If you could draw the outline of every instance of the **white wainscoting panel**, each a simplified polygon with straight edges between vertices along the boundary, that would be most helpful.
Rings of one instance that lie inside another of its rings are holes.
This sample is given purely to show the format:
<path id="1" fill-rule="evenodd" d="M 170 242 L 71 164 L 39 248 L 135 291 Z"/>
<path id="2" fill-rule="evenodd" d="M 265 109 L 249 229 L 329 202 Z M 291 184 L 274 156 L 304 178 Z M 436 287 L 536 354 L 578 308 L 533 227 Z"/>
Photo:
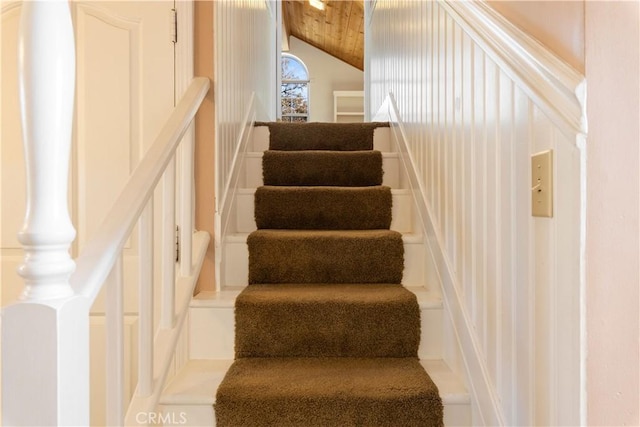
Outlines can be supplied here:
<path id="1" fill-rule="evenodd" d="M 402 154 L 412 173 L 411 187 L 422 206 L 418 208 L 443 291 L 443 297 L 456 340 L 447 340 L 460 347 L 463 367 L 474 402 L 474 425 L 579 425 L 584 423 L 584 345 L 581 313 L 583 291 L 584 211 L 584 148 L 586 129 L 584 106 L 585 79 L 494 12 L 483 2 L 380 0 L 366 3 L 367 68 L 366 73 L 368 117 L 389 115 Z M 554 216 L 550 218 L 531 217 L 531 155 L 549 148 L 554 151 Z M 451 366 L 460 366 L 456 360 L 448 360 Z M 444 350 L 454 358 L 457 352 Z"/>
<path id="2" fill-rule="evenodd" d="M 265 120 L 274 119 L 272 111 L 275 107 L 276 58 L 275 43 L 276 16 L 274 2 L 262 0 L 231 0 L 220 2 L 214 2 L 214 26 L 215 50 L 214 54 L 215 78 L 214 87 L 216 107 L 216 149 L 217 169 L 216 198 L 217 207 L 221 206 L 224 192 L 230 178 L 238 147 L 245 131 L 245 118 L 252 95 L 255 94 L 258 114 L 257 120 Z"/>
<path id="3" fill-rule="evenodd" d="M 106 426 L 107 415 L 106 396 L 106 362 L 107 353 L 103 351 L 92 351 L 90 361 L 91 373 L 91 426 Z M 138 317 L 134 315 L 124 315 L 124 359 L 125 383 L 123 387 L 125 397 L 126 407 L 135 389 L 137 382 L 137 325 Z M 91 349 L 103 349 L 106 341 L 106 334 L 105 317 L 101 315 L 91 315 L 90 320 Z"/>
<path id="4" fill-rule="evenodd" d="M 235 197 L 240 181 L 240 174 L 248 146 L 253 134 L 253 126 L 256 120 L 263 121 L 275 120 L 277 55 L 276 48 L 276 2 L 271 0 L 230 0 L 214 2 L 214 33 L 215 44 L 214 59 L 215 77 L 214 88 L 216 109 L 215 126 L 216 171 L 215 200 L 216 285 L 219 290 L 225 285 L 224 258 L 229 255 L 221 248 L 228 232 L 235 230 Z"/>

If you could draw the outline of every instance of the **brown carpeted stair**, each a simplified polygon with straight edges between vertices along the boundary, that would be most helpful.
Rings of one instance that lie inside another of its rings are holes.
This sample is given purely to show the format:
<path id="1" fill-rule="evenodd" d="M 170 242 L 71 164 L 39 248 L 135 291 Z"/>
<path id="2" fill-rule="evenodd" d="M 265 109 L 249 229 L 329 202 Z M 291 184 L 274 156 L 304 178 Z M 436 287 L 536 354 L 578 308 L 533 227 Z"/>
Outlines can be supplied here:
<path id="1" fill-rule="evenodd" d="M 247 240 L 249 248 L 249 283 L 400 283 L 402 278 L 404 249 L 401 234 L 391 230 L 347 230 L 343 231 L 325 230 L 259 230 L 250 234 Z"/>
<path id="2" fill-rule="evenodd" d="M 327 150 L 348 151 L 373 150 L 373 135 L 375 128 L 386 125 L 381 123 L 348 123 L 337 125 L 333 123 L 294 123 L 277 122 L 268 124 L 270 133 L 269 150 L 285 150 L 289 151 L 308 150 Z"/>
<path id="3" fill-rule="evenodd" d="M 420 324 L 419 311 L 414 294 L 397 284 L 264 284 L 250 286 L 236 300 L 236 357 L 416 357 L 419 343 Z"/>
<path id="4" fill-rule="evenodd" d="M 385 186 L 357 187 L 319 187 L 264 186 L 257 189 L 255 196 L 255 218 L 258 229 L 301 229 L 346 230 L 389 229 L 391 222 L 391 205 L 392 197 L 390 188 Z"/>
<path id="5" fill-rule="evenodd" d="M 401 234 L 389 229 L 391 218 L 391 191 L 382 185 L 382 162 L 380 153 L 373 151 L 373 130 L 381 124 L 269 123 L 270 145 L 263 158 L 264 185 L 255 194 L 255 216 L 258 229 L 249 235 L 249 285 L 236 299 L 236 359 L 218 389 L 215 407 L 217 427 L 290 426 L 303 427 L 326 426 L 442 426 L 443 410 L 437 389 L 417 359 L 420 331 L 420 312 L 415 295 L 401 285 L 404 251 Z"/>
<path id="6" fill-rule="evenodd" d="M 372 150 L 358 151 L 339 151 L 317 150 L 293 151 L 267 150 L 263 156 L 263 180 L 265 185 L 296 186 L 366 186 L 382 184 L 383 174 L 381 152 Z"/>
<path id="7" fill-rule="evenodd" d="M 261 427 L 272 426 L 287 427 L 291 426 L 302 427 L 322 426 L 329 427 L 425 427 L 442 425 L 442 406 L 435 386 L 416 358 L 239 358 L 233 364 L 219 389 L 216 400 L 216 426 Z"/>

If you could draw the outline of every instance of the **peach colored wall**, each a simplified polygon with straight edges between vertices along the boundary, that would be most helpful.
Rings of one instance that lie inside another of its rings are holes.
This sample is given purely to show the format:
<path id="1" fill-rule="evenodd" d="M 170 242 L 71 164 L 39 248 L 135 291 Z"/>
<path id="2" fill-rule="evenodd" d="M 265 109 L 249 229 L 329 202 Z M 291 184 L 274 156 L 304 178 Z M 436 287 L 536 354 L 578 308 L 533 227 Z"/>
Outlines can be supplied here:
<path id="1" fill-rule="evenodd" d="M 639 181 L 640 109 L 639 105 L 640 53 L 640 8 L 638 2 L 605 2 L 587 1 L 585 10 L 586 48 L 586 75 L 587 79 L 589 132 L 587 142 L 587 298 L 588 357 L 587 361 L 588 425 L 627 426 L 640 426 L 639 288 L 640 284 L 639 261 L 640 230 L 639 225 L 640 186 Z"/>
<path id="2" fill-rule="evenodd" d="M 214 139 L 214 96 L 212 83 L 211 88 L 197 114 L 195 123 L 196 135 L 195 158 L 196 210 L 195 225 L 196 229 L 209 232 L 212 238 L 204 261 L 196 292 L 202 290 L 215 290 L 215 256 L 213 239 L 214 231 L 214 182 L 215 178 Z M 213 3 L 209 0 L 195 1 L 194 17 L 194 45 L 195 53 L 194 72 L 196 76 L 209 77 L 213 83 Z"/>
<path id="3" fill-rule="evenodd" d="M 577 70 L 583 73 L 585 61 L 584 52 L 584 13 L 585 3 L 581 1 L 507 1 L 493 0 L 488 2 L 492 7 L 516 25 L 548 47 Z"/>

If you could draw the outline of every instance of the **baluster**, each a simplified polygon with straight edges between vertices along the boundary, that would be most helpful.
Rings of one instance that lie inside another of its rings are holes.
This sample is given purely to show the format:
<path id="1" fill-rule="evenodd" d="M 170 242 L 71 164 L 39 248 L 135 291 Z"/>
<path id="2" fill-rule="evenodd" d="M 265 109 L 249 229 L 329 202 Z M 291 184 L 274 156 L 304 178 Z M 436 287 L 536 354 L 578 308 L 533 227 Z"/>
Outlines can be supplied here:
<path id="1" fill-rule="evenodd" d="M 193 225 L 193 161 L 194 155 L 192 124 L 184 137 L 181 146 L 181 156 L 182 162 L 181 169 L 182 175 L 181 180 L 182 184 L 181 189 L 181 200 L 180 204 L 181 208 L 180 245 L 180 275 L 187 277 L 192 275 L 192 247 Z"/>
<path id="2" fill-rule="evenodd" d="M 24 1 L 22 5 L 18 53 L 20 103 L 27 177 L 27 204 L 24 226 L 17 236 L 25 251 L 25 259 L 18 272 L 24 279 L 25 286 L 20 301 L 3 308 L 2 319 L 2 420 L 4 425 L 89 425 L 89 304 L 85 298 L 74 295 L 68 279 L 76 267 L 69 254 L 69 247 L 76 234 L 69 216 L 67 201 L 69 161 L 72 129 L 75 75 L 74 39 L 69 4 L 65 1 Z"/>
<path id="3" fill-rule="evenodd" d="M 182 139 L 178 157 L 180 161 L 178 169 L 180 173 L 180 255 L 180 275 L 185 277 L 192 276 L 192 244 L 194 213 L 193 193 L 194 189 L 194 171 L 193 167 L 194 157 L 194 126 L 192 122 Z M 194 73 L 193 61 L 187 61 L 185 56 L 176 57 L 177 66 L 180 67 L 183 75 L 190 76 L 189 81 L 183 80 L 176 82 L 176 91 L 181 97 L 187 90 Z M 189 2 L 182 2 L 178 5 L 180 22 L 179 29 L 189 28 L 189 22 L 193 22 L 194 16 L 193 4 Z M 189 49 L 193 49 L 193 32 L 179 30 L 181 43 Z"/>
<path id="4" fill-rule="evenodd" d="M 124 383 L 125 379 L 124 368 L 124 308 L 123 285 L 123 263 L 121 254 L 117 259 L 105 283 L 107 289 L 106 310 L 106 380 L 107 384 L 106 393 L 107 425 L 122 425 L 124 420 Z"/>
<path id="5" fill-rule="evenodd" d="M 140 245 L 139 268 L 139 361 L 138 370 L 139 374 L 138 395 L 143 397 L 151 395 L 153 387 L 153 349 L 154 327 L 154 297 L 153 274 L 154 268 L 153 245 L 153 209 L 154 199 L 151 197 L 140 218 L 139 247 Z"/>
<path id="6" fill-rule="evenodd" d="M 176 282 L 175 277 L 176 251 L 176 221 L 175 219 L 176 211 L 175 207 L 176 201 L 175 193 L 176 189 L 176 162 L 174 156 L 168 165 L 163 178 L 163 212 L 162 235 L 162 259 L 163 271 L 161 325 L 162 328 L 173 328 L 174 324 L 175 310 L 175 286 Z"/>

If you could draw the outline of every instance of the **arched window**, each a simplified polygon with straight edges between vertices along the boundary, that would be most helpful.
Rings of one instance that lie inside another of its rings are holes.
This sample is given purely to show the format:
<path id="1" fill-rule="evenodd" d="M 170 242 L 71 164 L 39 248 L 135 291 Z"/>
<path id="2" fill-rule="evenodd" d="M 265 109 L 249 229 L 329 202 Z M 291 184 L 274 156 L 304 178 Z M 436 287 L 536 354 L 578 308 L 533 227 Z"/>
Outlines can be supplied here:
<path id="1" fill-rule="evenodd" d="M 309 118 L 309 74 L 306 66 L 300 59 L 290 54 L 283 53 L 281 63 L 282 82 L 281 87 L 281 113 L 282 121 L 293 122 L 306 122 Z"/>

